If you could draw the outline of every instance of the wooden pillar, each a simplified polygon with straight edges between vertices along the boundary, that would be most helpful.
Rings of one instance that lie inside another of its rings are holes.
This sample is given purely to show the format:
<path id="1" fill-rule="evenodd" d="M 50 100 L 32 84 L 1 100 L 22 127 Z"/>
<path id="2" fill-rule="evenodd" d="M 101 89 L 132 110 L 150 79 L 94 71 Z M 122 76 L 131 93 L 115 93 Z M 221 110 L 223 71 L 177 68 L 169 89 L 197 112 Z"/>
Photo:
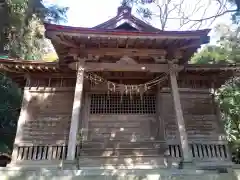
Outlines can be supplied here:
<path id="1" fill-rule="evenodd" d="M 180 137 L 180 141 L 182 150 L 183 158 L 184 162 L 191 162 L 192 160 L 192 158 L 189 147 L 187 134 L 184 120 L 183 115 L 180 99 L 176 75 L 177 71 L 176 73 L 177 66 L 176 68 L 173 63 L 169 63 L 170 77 L 171 87 L 173 100 L 175 113 L 176 117 L 177 124 Z"/>
<path id="2" fill-rule="evenodd" d="M 77 70 L 77 77 L 76 82 L 74 99 L 72 113 L 70 129 L 69 135 L 68 146 L 67 156 L 67 160 L 74 160 L 75 158 L 75 154 L 77 139 L 78 128 L 79 124 L 80 116 L 82 101 L 83 88 L 84 74 L 84 70 L 80 65 Z"/>
<path id="3" fill-rule="evenodd" d="M 157 121 L 158 123 L 156 124 L 157 128 L 157 140 L 165 141 L 165 130 L 164 125 L 165 127 L 164 120 L 161 116 L 162 112 L 162 105 L 163 105 L 162 103 L 161 88 L 159 83 L 157 86 L 157 95 L 156 97 L 157 101 L 156 105 L 158 106 L 156 106 L 157 110 L 156 108 Z"/>

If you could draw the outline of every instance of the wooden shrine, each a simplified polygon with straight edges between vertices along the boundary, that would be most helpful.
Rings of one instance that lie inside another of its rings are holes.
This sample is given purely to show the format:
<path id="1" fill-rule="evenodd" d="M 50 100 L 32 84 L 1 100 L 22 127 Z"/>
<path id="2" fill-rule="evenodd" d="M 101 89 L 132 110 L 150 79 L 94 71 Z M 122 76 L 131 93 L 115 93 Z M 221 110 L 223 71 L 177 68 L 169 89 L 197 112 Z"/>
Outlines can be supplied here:
<path id="1" fill-rule="evenodd" d="M 102 24 L 92 28 L 69 27 L 60 25 L 45 24 L 47 38 L 51 40 L 59 57 L 59 61 L 51 63 L 39 61 L 26 61 L 6 59 L 0 59 L 0 68 L 24 89 L 24 93 L 11 162 L 9 166 L 34 167 L 91 168 L 106 168 L 110 167 L 132 169 L 151 168 L 184 168 L 187 164 L 199 168 L 215 168 L 232 166 L 231 157 L 221 122 L 218 105 L 214 99 L 214 90 L 222 85 L 240 69 L 238 65 L 196 65 L 188 63 L 190 58 L 202 44 L 209 42 L 208 30 L 186 31 L 162 31 L 149 25 L 133 16 L 131 12 L 131 8 L 122 6 L 115 17 Z"/>

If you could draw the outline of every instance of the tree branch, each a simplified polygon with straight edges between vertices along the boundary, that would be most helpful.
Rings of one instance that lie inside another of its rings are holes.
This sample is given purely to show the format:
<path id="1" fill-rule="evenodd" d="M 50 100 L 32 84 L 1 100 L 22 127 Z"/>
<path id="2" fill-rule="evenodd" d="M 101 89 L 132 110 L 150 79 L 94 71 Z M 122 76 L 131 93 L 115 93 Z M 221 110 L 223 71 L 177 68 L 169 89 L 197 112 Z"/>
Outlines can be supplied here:
<path id="1" fill-rule="evenodd" d="M 208 20 L 212 19 L 213 18 L 219 17 L 225 14 L 229 13 L 233 13 L 237 11 L 238 10 L 227 10 L 223 12 L 216 15 L 204 18 L 198 19 L 194 19 L 184 18 L 178 17 L 180 18 L 176 17 L 171 17 L 167 19 L 175 20 L 186 19 L 186 20 L 194 22 L 194 21 L 197 22 Z M 156 16 L 158 16 L 157 14 Z"/>
<path id="2" fill-rule="evenodd" d="M 207 2 L 199 0 L 196 0 L 196 2 L 190 2 L 186 0 L 179 0 L 175 1 L 171 0 L 162 1 L 158 0 L 153 2 L 153 5 L 156 5 L 158 12 L 154 12 L 155 10 L 150 14 L 153 16 L 158 17 L 162 31 L 163 30 L 168 26 L 168 24 L 176 23 L 172 21 L 174 20 L 178 20 L 181 29 L 184 25 L 184 27 L 188 27 L 188 29 L 195 28 L 199 29 L 201 26 L 206 25 L 211 25 L 216 19 L 216 18 L 224 15 L 228 13 L 233 13 L 237 11 L 237 9 L 233 9 L 233 6 L 229 6 L 229 1 L 227 0 L 218 0 L 214 1 L 210 0 L 207 0 Z M 214 8 L 215 13 L 211 11 L 211 7 L 215 7 Z M 143 6 L 144 4 L 139 3 Z M 196 17 L 200 19 L 193 18 Z"/>

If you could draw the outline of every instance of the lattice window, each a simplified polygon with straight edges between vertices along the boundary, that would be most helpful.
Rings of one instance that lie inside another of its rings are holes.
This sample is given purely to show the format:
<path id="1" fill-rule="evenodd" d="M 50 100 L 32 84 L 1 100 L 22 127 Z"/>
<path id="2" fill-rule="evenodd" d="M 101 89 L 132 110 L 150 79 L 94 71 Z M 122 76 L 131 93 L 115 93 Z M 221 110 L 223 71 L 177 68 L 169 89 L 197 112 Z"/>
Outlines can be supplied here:
<path id="1" fill-rule="evenodd" d="M 152 95 L 146 95 L 142 96 L 142 98 L 138 95 L 134 95 L 130 97 L 130 95 L 123 95 L 122 98 L 120 94 L 109 94 L 111 95 L 103 94 L 92 94 L 91 97 L 90 113 L 93 114 L 154 114 L 156 111 L 156 96 Z"/>

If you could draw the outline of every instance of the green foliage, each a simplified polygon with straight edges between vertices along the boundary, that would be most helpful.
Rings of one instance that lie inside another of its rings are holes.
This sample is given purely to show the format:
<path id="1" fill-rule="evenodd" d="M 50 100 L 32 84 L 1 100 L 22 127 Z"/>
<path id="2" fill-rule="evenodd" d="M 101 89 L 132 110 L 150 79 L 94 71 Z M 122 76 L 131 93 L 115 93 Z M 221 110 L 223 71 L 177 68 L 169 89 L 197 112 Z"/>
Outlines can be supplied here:
<path id="1" fill-rule="evenodd" d="M 233 64 L 236 63 L 240 63 L 240 27 L 235 28 L 231 29 L 228 27 L 224 25 L 218 25 L 216 29 L 220 35 L 220 37 L 218 41 L 217 40 L 217 45 L 209 45 L 204 47 L 200 52 L 196 53 L 192 59 L 191 60 L 192 63 L 205 64 L 216 64 L 229 63 Z"/>
<path id="2" fill-rule="evenodd" d="M 203 64 L 211 64 L 220 63 L 224 63 L 229 60 L 228 59 L 227 54 L 225 48 L 217 46 L 205 46 L 200 52 L 195 54 L 195 56 L 191 59 L 192 63 Z"/>
<path id="3" fill-rule="evenodd" d="M 60 8 L 56 6 L 51 6 L 47 8 L 42 5 L 41 0 L 6 0 L 0 3 L 0 18 L 1 16 L 0 25 L 1 30 L 0 35 L 0 55 L 5 55 L 14 58 L 19 58 L 27 60 L 41 60 L 47 51 L 46 47 L 48 44 L 44 36 L 44 30 L 43 21 L 53 22 L 58 23 L 66 18 L 65 15 L 67 8 Z M 16 129 L 21 103 L 21 93 L 15 84 L 8 78 L 1 74 L 0 75 L 0 138 L 0 153 L 11 153 L 13 143 L 15 136 Z"/>
<path id="4" fill-rule="evenodd" d="M 17 122 L 20 110 L 22 95 L 21 91 L 17 86 L 17 85 L 4 75 L 0 74 L 0 126 L 0 135 L 1 139 L 0 144 L 0 152 L 3 153 L 7 153 L 9 154 L 11 152 L 17 126 Z"/>
<path id="5" fill-rule="evenodd" d="M 222 119 L 224 120 L 225 124 L 225 128 L 226 130 L 229 143 L 233 152 L 233 159 L 236 163 L 240 163 L 240 79 L 239 77 L 235 77 L 229 81 L 222 87 L 218 90 L 217 94 L 217 98 L 220 104 L 221 109 L 223 113 L 222 114 Z"/>
<path id="6" fill-rule="evenodd" d="M 47 8 L 42 5 L 41 0 L 6 0 L 2 6 L 0 14 L 2 18 L 0 23 L 0 27 L 2 30 L 0 36 L 0 54 L 7 54 L 11 57 L 15 58 L 19 58 L 29 60 L 41 60 L 44 54 L 46 54 L 46 47 L 47 45 L 46 40 L 44 37 L 44 30 L 43 21 L 55 22 L 58 23 L 66 18 L 65 14 L 68 8 L 60 8 L 57 6 L 51 6 Z"/>
<path id="7" fill-rule="evenodd" d="M 234 77 L 226 82 L 221 88 L 216 91 L 216 99 L 219 103 L 222 114 L 222 119 L 224 122 L 228 140 L 233 154 L 233 159 L 235 163 L 240 163 L 240 77 Z M 217 64 L 221 63 L 232 64 L 240 62 L 240 36 L 239 32 L 240 28 L 239 27 L 231 31 L 229 27 L 227 31 L 220 31 L 222 28 L 219 29 L 221 36 L 218 42 L 218 45 L 207 46 L 203 48 L 200 52 L 195 54 L 195 56 L 191 59 L 192 63 L 203 64 Z"/>

